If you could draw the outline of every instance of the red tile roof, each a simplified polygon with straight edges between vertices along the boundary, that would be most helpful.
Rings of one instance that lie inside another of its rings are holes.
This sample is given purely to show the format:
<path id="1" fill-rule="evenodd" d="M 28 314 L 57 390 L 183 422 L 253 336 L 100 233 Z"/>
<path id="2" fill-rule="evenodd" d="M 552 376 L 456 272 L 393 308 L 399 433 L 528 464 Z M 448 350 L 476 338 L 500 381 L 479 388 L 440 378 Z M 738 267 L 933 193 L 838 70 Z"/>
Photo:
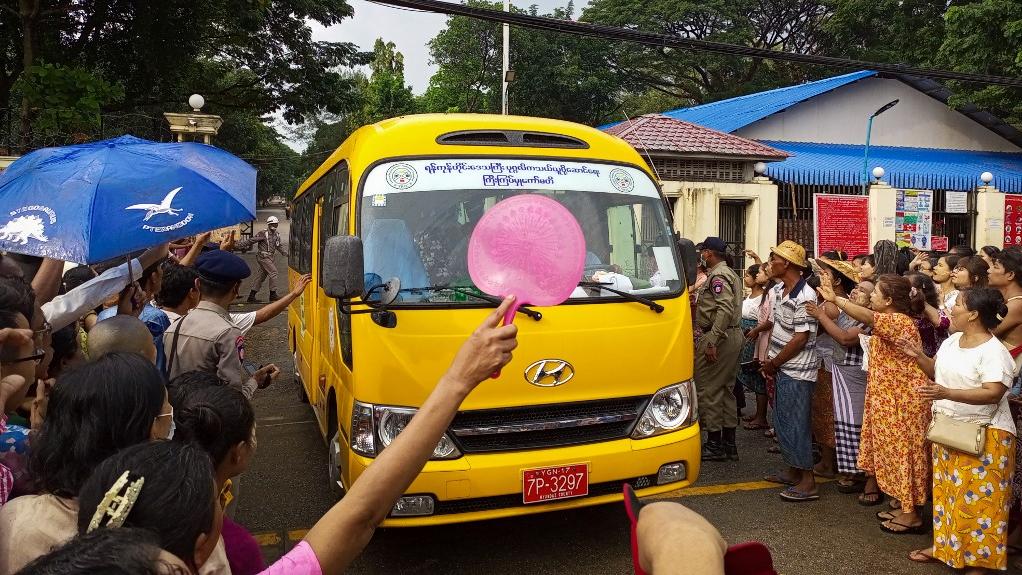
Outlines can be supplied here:
<path id="1" fill-rule="evenodd" d="M 661 114 L 648 114 L 609 127 L 604 130 L 625 140 L 639 151 L 666 152 L 689 155 L 737 157 L 751 159 L 780 161 L 790 156 L 785 152 L 765 145 L 758 142 L 669 117 Z"/>

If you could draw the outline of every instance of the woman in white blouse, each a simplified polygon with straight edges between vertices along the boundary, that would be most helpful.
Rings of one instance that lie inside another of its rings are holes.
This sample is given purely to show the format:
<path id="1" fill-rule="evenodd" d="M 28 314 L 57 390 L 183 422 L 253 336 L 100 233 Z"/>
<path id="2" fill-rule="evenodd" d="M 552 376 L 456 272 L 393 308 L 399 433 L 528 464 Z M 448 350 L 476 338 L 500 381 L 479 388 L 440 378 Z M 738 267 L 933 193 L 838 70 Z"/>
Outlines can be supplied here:
<path id="1" fill-rule="evenodd" d="M 1006 393 L 1011 384 L 1014 364 L 1005 347 L 990 333 L 1008 313 L 1001 292 L 987 287 L 962 290 L 950 312 L 952 324 L 957 331 L 944 342 L 933 359 L 927 358 L 917 345 L 907 345 L 906 352 L 915 357 L 920 366 L 936 382 L 920 388 L 919 393 L 933 402 L 932 413 L 945 415 L 962 422 L 986 425 L 984 446 L 979 455 L 973 455 L 936 443 L 932 447 L 933 469 L 933 511 L 934 547 L 910 552 L 909 559 L 918 562 L 942 562 L 969 575 L 1007 569 L 1007 527 L 1014 459 L 1016 429 L 1009 410 Z"/>

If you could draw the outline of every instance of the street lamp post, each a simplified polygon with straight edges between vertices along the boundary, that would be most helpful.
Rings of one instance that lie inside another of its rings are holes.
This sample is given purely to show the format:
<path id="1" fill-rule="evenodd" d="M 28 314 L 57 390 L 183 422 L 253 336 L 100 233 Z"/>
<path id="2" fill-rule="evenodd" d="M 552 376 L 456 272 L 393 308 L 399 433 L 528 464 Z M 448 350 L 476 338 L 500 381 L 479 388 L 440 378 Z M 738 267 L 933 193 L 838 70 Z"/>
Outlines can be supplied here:
<path id="1" fill-rule="evenodd" d="M 881 107 L 869 117 L 867 124 L 863 170 L 863 188 L 862 192 L 865 196 L 869 184 L 868 165 L 870 140 L 871 136 L 871 129 L 874 118 L 892 108 L 900 102 L 897 98 Z"/>
<path id="2" fill-rule="evenodd" d="M 509 48 L 509 26 L 506 22 L 503 26 L 503 62 L 502 85 L 502 115 L 508 115 L 508 98 L 509 76 L 510 65 Z M 510 12 L 510 0 L 504 0 L 504 12 Z"/>

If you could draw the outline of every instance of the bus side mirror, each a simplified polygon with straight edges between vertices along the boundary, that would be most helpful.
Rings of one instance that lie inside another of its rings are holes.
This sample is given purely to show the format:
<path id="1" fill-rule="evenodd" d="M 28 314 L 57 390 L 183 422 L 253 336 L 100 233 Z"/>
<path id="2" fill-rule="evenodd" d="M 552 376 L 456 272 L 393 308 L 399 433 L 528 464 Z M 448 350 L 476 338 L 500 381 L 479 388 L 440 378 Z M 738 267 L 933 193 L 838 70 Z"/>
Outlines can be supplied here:
<path id="1" fill-rule="evenodd" d="M 323 272 L 322 276 L 324 292 L 330 297 L 337 299 L 349 299 L 363 295 L 364 289 L 364 266 L 363 245 L 361 239 L 355 236 L 339 235 L 328 239 L 324 251 Z"/>
<path id="2" fill-rule="evenodd" d="M 678 237 L 677 243 L 682 259 L 687 286 L 691 286 L 695 283 L 697 275 L 697 268 L 699 261 L 699 256 L 694 243 L 690 239 Z"/>

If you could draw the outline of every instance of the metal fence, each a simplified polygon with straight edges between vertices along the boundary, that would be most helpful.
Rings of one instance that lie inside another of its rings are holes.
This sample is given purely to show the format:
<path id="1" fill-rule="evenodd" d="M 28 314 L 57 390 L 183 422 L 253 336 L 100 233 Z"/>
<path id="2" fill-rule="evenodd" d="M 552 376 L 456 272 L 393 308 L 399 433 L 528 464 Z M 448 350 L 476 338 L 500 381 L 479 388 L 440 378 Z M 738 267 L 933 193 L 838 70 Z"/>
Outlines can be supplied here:
<path id="1" fill-rule="evenodd" d="M 60 126 L 45 129 L 34 125 L 26 135 L 22 130 L 19 110 L 11 108 L 0 108 L 0 155 L 21 155 L 36 148 L 77 144 L 125 135 L 132 135 L 154 141 L 165 142 L 173 141 L 173 136 L 165 119 L 160 113 L 131 112 L 119 113 L 107 113 L 97 116 L 94 123 L 89 126 L 66 127 Z"/>
<path id="2" fill-rule="evenodd" d="M 794 183 L 795 175 L 782 170 L 771 176 L 778 185 L 778 211 L 777 242 L 792 240 L 811 250 L 815 243 L 814 216 L 814 203 L 813 196 L 817 194 L 861 194 L 862 188 L 858 179 L 848 174 L 819 171 L 807 173 L 800 173 L 798 179 L 804 183 Z"/>
<path id="3" fill-rule="evenodd" d="M 814 245 L 814 206 L 813 195 L 818 194 L 839 194 L 862 195 L 861 175 L 851 173 L 820 171 L 794 173 L 783 170 L 771 172 L 771 177 L 778 185 L 778 241 L 793 240 L 807 247 Z M 934 195 L 932 236 L 948 236 L 949 245 L 972 245 L 975 236 L 976 192 L 977 182 L 972 178 L 939 175 L 907 175 L 893 174 L 888 177 L 889 185 L 896 189 L 911 189 L 932 190 Z M 947 191 L 961 191 L 968 192 L 967 212 L 963 213 L 946 212 Z M 1005 191 L 1022 191 L 1022 179 L 1003 177 L 994 183 Z"/>

